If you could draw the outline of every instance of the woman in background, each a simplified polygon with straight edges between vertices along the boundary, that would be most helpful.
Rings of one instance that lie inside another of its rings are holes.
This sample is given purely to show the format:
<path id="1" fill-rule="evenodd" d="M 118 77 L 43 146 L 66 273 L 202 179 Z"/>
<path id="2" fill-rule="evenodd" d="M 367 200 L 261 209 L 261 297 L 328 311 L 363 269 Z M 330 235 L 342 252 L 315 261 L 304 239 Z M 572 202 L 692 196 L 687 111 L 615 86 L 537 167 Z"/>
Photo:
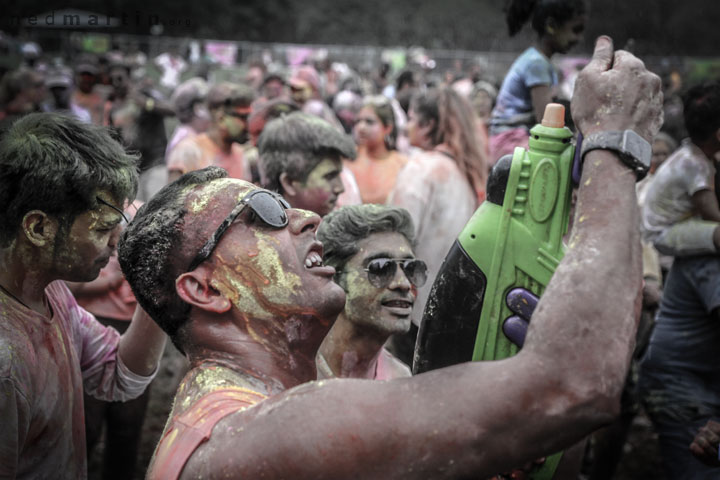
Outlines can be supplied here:
<path id="1" fill-rule="evenodd" d="M 384 204 L 395 186 L 398 174 L 408 161 L 407 157 L 398 152 L 395 148 L 397 133 L 393 109 L 389 99 L 379 96 L 365 98 L 363 106 L 356 117 L 353 129 L 353 136 L 358 147 L 357 158 L 353 161 L 346 161 L 345 165 L 352 171 L 358 184 L 363 203 Z"/>
<path id="2" fill-rule="evenodd" d="M 485 185 L 487 177 L 487 166 L 483 148 L 476 136 L 477 119 L 469 103 L 450 88 L 441 88 L 417 93 L 411 101 L 407 128 L 409 140 L 412 146 L 417 147 L 407 164 L 399 173 L 395 187 L 387 203 L 405 208 L 411 213 L 416 230 L 416 256 L 427 263 L 428 277 L 425 286 L 419 289 L 412 315 L 413 325 L 407 335 L 394 338 L 391 348 L 400 359 L 410 365 L 417 331 L 426 301 L 433 283 L 447 252 L 468 220 L 485 196 Z"/>

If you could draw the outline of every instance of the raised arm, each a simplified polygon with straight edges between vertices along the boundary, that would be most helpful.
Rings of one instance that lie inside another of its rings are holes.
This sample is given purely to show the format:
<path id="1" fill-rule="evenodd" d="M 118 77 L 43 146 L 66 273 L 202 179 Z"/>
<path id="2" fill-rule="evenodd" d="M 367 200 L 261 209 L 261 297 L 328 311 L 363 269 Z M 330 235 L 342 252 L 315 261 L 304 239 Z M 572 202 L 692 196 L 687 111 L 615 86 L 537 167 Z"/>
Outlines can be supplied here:
<path id="1" fill-rule="evenodd" d="M 163 352 L 167 336 L 142 308 L 138 305 L 134 314 L 131 324 L 121 337 L 118 352 L 124 363 L 132 372 L 139 375 L 148 376 L 155 372 Z"/>
<path id="2" fill-rule="evenodd" d="M 611 151 L 597 150 L 586 155 L 574 232 L 570 247 L 534 313 L 526 344 L 517 356 L 501 361 L 470 363 L 422 374 L 413 378 L 383 382 L 336 380 L 304 385 L 273 398 L 247 411 L 235 414 L 214 428 L 213 438 L 192 457 L 185 474 L 198 476 L 215 458 L 222 459 L 228 474 L 245 478 L 333 479 L 338 478 L 483 478 L 566 447 L 613 418 L 619 409 L 619 398 L 633 346 L 641 298 L 641 273 L 637 207 L 634 190 L 635 176 Z M 626 52 L 613 53 L 612 40 L 604 36 L 598 40 L 592 62 L 579 76 L 573 101 L 573 117 L 585 135 L 598 131 L 632 129 L 649 141 L 660 126 L 661 95 L 659 78 L 645 70 L 641 62 Z"/>

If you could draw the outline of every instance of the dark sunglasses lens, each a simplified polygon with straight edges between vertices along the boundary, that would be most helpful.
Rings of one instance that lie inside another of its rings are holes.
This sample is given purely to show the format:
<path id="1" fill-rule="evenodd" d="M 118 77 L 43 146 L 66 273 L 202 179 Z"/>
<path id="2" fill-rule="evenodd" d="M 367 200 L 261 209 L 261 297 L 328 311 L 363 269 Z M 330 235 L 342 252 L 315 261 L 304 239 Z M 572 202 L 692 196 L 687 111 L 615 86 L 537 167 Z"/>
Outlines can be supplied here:
<path id="1" fill-rule="evenodd" d="M 267 224 L 273 227 L 280 228 L 288 225 L 288 218 L 283 207 L 274 196 L 267 192 L 260 192 L 254 195 L 249 199 L 248 203 L 251 208 L 260 219 Z"/>
<path id="2" fill-rule="evenodd" d="M 368 279 L 371 284 L 377 288 L 384 288 L 391 282 L 396 272 L 397 265 L 393 260 L 387 259 L 375 259 L 370 262 L 367 267 L 368 275 Z"/>
<path id="3" fill-rule="evenodd" d="M 417 287 L 423 287 L 427 280 L 427 267 L 425 263 L 421 260 L 410 260 L 403 263 L 403 270 L 412 284 Z"/>

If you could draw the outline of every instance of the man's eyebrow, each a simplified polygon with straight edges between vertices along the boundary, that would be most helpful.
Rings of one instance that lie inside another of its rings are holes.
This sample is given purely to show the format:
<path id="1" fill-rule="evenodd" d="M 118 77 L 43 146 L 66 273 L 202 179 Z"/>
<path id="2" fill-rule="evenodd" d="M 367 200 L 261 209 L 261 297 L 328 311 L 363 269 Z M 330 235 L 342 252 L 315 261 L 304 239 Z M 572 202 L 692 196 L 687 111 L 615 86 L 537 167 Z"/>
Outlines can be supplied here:
<path id="1" fill-rule="evenodd" d="M 378 258 L 382 258 L 397 259 L 399 258 L 404 259 L 411 259 L 415 258 L 412 253 L 404 254 L 406 255 L 396 256 L 395 254 L 388 252 L 377 252 L 365 258 L 363 262 L 365 265 L 371 261 Z"/>
<path id="2" fill-rule="evenodd" d="M 123 220 L 119 215 L 115 214 L 111 220 L 102 220 L 104 219 L 99 220 L 97 224 L 99 228 L 109 228 L 114 227 L 121 223 Z"/>
<path id="3" fill-rule="evenodd" d="M 117 212 L 120 216 L 123 221 L 124 219 L 126 223 L 129 223 L 129 221 L 122 210 L 101 198 L 102 197 L 96 196 L 96 200 L 101 204 L 109 207 Z"/>

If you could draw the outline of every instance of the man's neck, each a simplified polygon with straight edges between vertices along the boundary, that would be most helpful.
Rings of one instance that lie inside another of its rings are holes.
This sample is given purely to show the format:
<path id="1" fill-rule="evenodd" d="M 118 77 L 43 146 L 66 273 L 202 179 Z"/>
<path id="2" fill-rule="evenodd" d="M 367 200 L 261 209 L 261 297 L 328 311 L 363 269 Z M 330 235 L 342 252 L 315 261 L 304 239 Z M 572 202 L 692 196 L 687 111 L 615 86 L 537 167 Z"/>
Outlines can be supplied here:
<path id="1" fill-rule="evenodd" d="M 345 317 L 344 313 L 341 313 L 320 347 L 319 355 L 324 359 L 335 377 L 363 378 L 374 379 L 377 366 L 377 361 L 387 337 L 379 334 L 375 335 L 359 328 Z"/>
<path id="2" fill-rule="evenodd" d="M 198 365 L 204 362 L 216 362 L 241 374 L 255 378 L 267 384 L 273 384 L 275 390 L 284 390 L 316 379 L 315 357 L 317 346 L 311 348 L 305 345 L 298 347 L 289 344 L 284 335 L 279 332 L 271 333 L 262 325 L 268 325 L 267 320 L 241 322 L 253 329 L 252 335 L 231 321 L 216 317 L 212 319 L 199 318 L 194 319 L 188 335 L 193 339 L 191 347 L 186 350 L 191 364 Z"/>
<path id="3" fill-rule="evenodd" d="M 542 36 L 537 40 L 535 45 L 536 49 L 542 53 L 546 58 L 550 59 L 554 53 L 554 51 L 550 44 L 550 41 L 547 36 Z"/>
<path id="4" fill-rule="evenodd" d="M 26 263 L 24 259 L 34 258 L 33 254 L 18 247 L 15 240 L 10 247 L 0 250 L 0 284 L 5 294 L 24 306 L 46 316 L 50 316 L 45 299 L 45 288 L 53 279 L 48 277 L 47 273 L 35 265 Z"/>
<path id="5" fill-rule="evenodd" d="M 216 126 L 213 126 L 208 129 L 207 134 L 211 141 L 226 155 L 230 154 L 232 150 L 232 144 L 234 143 L 223 138 L 219 130 Z"/>

